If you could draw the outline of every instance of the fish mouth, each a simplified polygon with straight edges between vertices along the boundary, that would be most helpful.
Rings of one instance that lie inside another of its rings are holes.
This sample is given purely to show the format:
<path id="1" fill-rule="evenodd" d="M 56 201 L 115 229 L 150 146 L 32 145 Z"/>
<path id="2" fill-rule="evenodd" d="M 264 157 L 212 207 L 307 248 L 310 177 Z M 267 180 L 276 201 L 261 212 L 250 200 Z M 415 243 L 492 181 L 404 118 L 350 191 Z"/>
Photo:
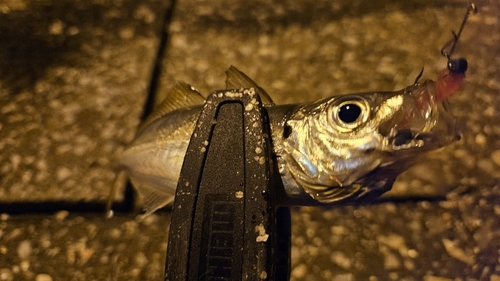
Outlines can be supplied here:
<path id="1" fill-rule="evenodd" d="M 402 91 L 403 103 L 398 111 L 394 113 L 393 117 L 384 123 L 381 127 L 381 133 L 385 138 L 384 151 L 389 152 L 395 157 L 410 156 L 443 147 L 461 139 L 462 136 L 452 113 L 449 102 L 446 100 L 440 102 L 436 102 L 434 94 L 434 83 L 428 81 L 423 84 L 416 84 Z"/>
<path id="2" fill-rule="evenodd" d="M 372 200 L 390 189 L 397 176 L 411 167 L 427 152 L 432 151 L 451 144 L 461 139 L 462 135 L 452 114 L 449 102 L 447 100 L 436 102 L 433 94 L 434 82 L 428 81 L 423 85 L 417 84 L 403 90 L 403 103 L 399 110 L 394 113 L 393 117 L 382 124 L 380 132 L 384 137 L 382 152 L 385 156 L 376 168 L 354 183 L 363 187 L 356 196 L 356 201 Z"/>

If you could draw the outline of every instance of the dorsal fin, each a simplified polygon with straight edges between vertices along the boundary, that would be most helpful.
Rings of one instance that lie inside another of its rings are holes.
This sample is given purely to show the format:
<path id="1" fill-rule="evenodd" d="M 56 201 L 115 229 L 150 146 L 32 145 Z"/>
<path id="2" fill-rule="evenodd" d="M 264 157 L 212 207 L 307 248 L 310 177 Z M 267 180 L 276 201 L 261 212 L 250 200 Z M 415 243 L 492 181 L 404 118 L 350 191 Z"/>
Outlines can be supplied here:
<path id="1" fill-rule="evenodd" d="M 262 101 L 263 105 L 270 106 L 274 105 L 274 103 L 268 94 L 251 79 L 246 75 L 233 66 L 231 66 L 226 72 L 226 89 L 231 89 L 248 88 L 253 87 L 259 94 Z"/>
<path id="2" fill-rule="evenodd" d="M 204 104 L 205 99 L 195 88 L 181 81 L 177 81 L 174 85 L 169 91 L 165 99 L 160 105 L 156 107 L 153 111 L 140 126 L 139 131 L 144 128 L 151 123 L 160 118 L 164 115 L 179 109 Z"/>

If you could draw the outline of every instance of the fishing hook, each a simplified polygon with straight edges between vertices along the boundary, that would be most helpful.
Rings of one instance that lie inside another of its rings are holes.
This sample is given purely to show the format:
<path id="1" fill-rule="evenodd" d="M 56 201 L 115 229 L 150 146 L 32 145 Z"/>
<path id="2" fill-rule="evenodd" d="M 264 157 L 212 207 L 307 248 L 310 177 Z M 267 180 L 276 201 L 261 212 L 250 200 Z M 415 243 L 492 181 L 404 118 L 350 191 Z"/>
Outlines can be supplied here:
<path id="1" fill-rule="evenodd" d="M 477 6 L 473 3 L 471 3 L 468 8 L 464 16 L 464 18 L 459 29 L 458 33 L 453 32 L 452 30 L 453 38 L 443 46 L 441 50 L 441 54 L 447 58 L 449 60 L 454 51 L 462 32 L 465 25 L 468 19 L 470 14 L 474 14 L 477 13 Z M 450 50 L 451 51 L 447 52 L 447 49 L 451 46 Z"/>

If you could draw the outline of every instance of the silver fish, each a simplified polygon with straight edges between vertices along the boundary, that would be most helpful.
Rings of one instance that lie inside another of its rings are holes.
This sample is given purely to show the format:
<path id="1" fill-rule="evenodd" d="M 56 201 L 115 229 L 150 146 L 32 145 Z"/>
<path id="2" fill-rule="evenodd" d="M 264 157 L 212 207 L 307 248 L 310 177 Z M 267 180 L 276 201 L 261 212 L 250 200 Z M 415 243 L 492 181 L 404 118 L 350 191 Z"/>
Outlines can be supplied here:
<path id="1" fill-rule="evenodd" d="M 259 93 L 270 118 L 273 148 L 281 178 L 288 196 L 293 199 L 306 198 L 320 204 L 336 204 L 361 198 L 373 191 L 378 195 L 390 189 L 396 177 L 411 166 L 424 153 L 448 145 L 460 138 L 454 119 L 449 111 L 447 101 L 435 101 L 435 82 L 429 80 L 422 83 L 416 83 L 400 91 L 364 93 L 330 97 L 309 104 L 275 105 L 265 91 L 244 74 L 232 66 L 227 72 L 226 89 L 253 88 Z M 169 93 L 166 99 L 141 126 L 135 138 L 117 160 L 119 167 L 127 172 L 133 184 L 143 198 L 145 215 L 150 214 L 173 200 L 181 168 L 195 124 L 205 99 L 192 87 L 179 81 Z"/>

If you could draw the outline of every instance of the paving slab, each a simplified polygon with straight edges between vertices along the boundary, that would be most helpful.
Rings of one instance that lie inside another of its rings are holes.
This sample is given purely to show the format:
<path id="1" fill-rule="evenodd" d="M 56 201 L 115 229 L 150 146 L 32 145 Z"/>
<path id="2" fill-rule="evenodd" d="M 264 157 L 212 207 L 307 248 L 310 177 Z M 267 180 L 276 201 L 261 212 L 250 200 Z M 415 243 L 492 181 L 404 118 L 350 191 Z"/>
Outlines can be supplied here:
<path id="1" fill-rule="evenodd" d="M 133 136 L 141 112 L 159 33 L 155 27 L 161 14 L 155 2 L 115 1 L 107 6 L 100 1 L 60 5 L 55 1 L 41 5 L 20 1 L 0 3 L 1 21 L 19 23 L 22 28 L 2 28 L 14 43 L 0 42 L 0 53 L 16 53 L 16 45 L 30 51 L 27 37 L 45 42 L 47 58 L 36 57 L 37 63 L 17 58 L 1 59 L 16 67 L 1 68 L 0 118 L 0 201 L 49 200 L 103 200 L 113 179 L 108 160 Z M 294 208 L 292 219 L 292 280 L 500 280 L 499 194 L 500 162 L 499 68 L 500 4 L 481 0 L 479 14 L 472 17 L 463 34 L 458 51 L 470 61 L 466 87 L 451 99 L 455 114 L 463 126 L 464 139 L 454 146 L 433 154 L 424 162 L 401 177 L 387 200 L 374 205 L 339 208 Z M 224 88 L 224 71 L 232 64 L 251 77 L 279 103 L 305 102 L 332 95 L 369 91 L 400 89 L 412 83 L 424 66 L 424 78 L 434 79 L 447 62 L 438 51 L 451 37 L 451 30 L 457 30 L 467 5 L 459 1 L 318 1 L 313 5 L 307 1 L 280 2 L 268 1 L 199 1 L 183 0 L 176 3 L 157 101 L 177 79 L 190 83 L 206 95 L 213 90 Z M 7 280 L 161 280 L 169 213 L 159 212 L 143 223 L 135 221 L 133 214 L 121 214 L 108 221 L 99 213 L 62 212 L 54 214 L 2 215 L 0 225 L 0 277 Z M 82 36 L 79 41 L 57 39 L 62 32 L 68 38 Z"/>
<path id="2" fill-rule="evenodd" d="M 61 211 L 51 215 L 27 215 L 9 216 L 3 213 L 0 217 L 0 280 L 76 280 L 86 281 L 95 280 L 162 280 L 165 262 L 165 252 L 167 245 L 166 235 L 170 218 L 167 213 L 155 214 L 139 222 L 135 220 L 133 215 L 118 215 L 109 221 L 102 216 L 82 213 L 70 213 L 66 211 Z"/>
<path id="3" fill-rule="evenodd" d="M 0 5 L 0 31 L 2 38 L 0 45 L 0 163 L 0 202 L 83 201 L 104 201 L 114 177 L 109 165 L 113 155 L 133 137 L 147 94 L 147 88 L 151 74 L 165 12 L 169 5 L 169 1 L 116 1 L 112 2 L 92 1 L 3 1 Z"/>

